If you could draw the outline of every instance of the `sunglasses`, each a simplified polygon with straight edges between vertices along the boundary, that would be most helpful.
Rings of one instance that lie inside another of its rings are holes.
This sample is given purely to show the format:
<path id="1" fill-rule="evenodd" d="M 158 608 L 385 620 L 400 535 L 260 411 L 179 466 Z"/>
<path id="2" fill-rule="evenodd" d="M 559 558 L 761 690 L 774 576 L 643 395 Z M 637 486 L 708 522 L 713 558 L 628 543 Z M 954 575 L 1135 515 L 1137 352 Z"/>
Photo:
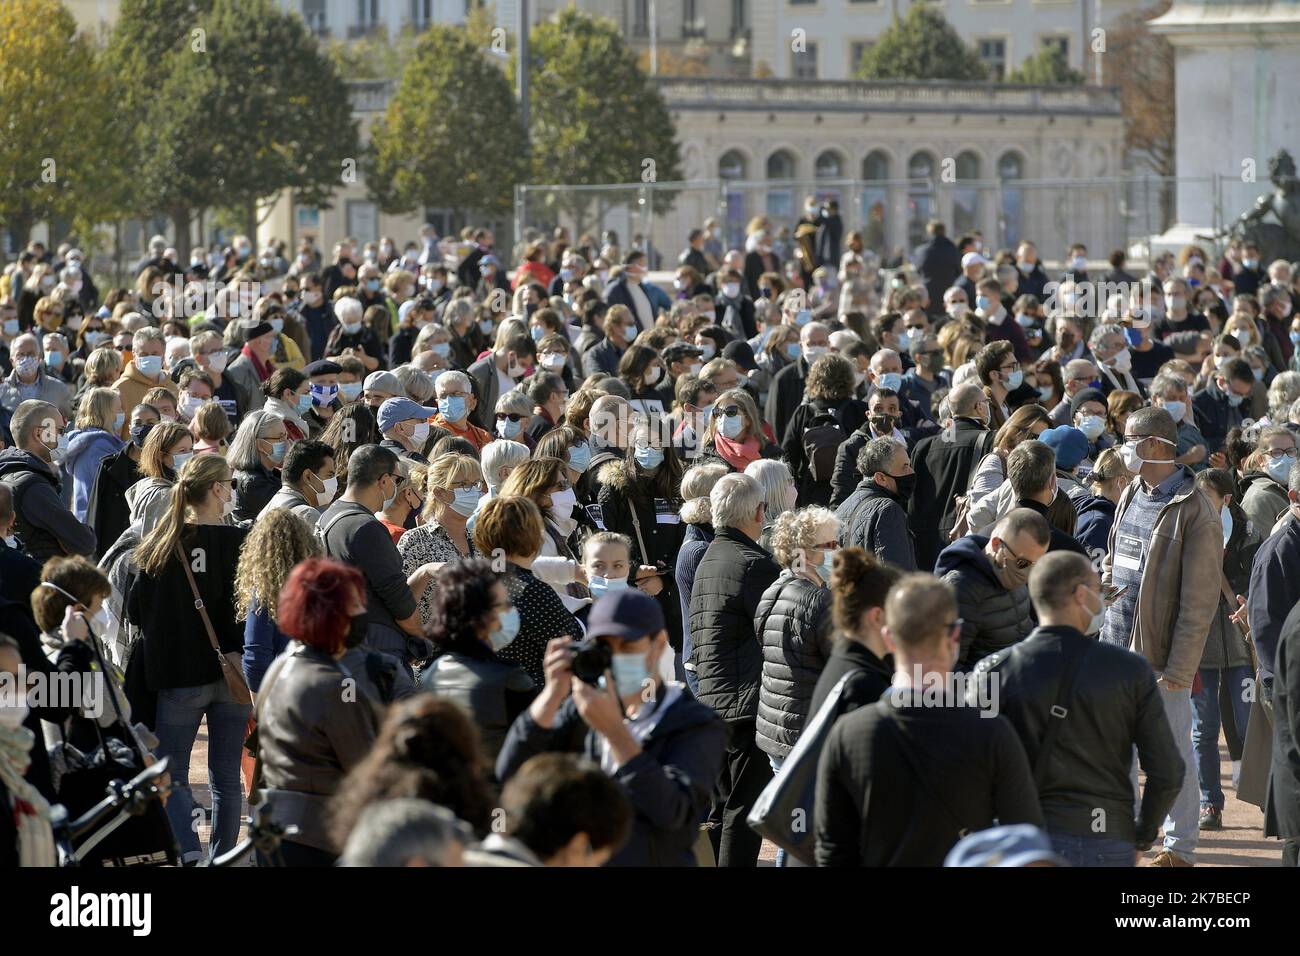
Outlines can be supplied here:
<path id="1" fill-rule="evenodd" d="M 500 413 L 500 412 L 495 415 L 496 421 L 501 421 L 508 420 L 516 423 L 520 421 L 524 416 L 518 413 Z"/>
<path id="2" fill-rule="evenodd" d="M 1021 557 L 1003 540 L 1002 545 L 1015 559 L 1016 566 L 1018 570 L 1025 570 L 1031 567 L 1033 563 L 1031 560 Z"/>
<path id="3" fill-rule="evenodd" d="M 713 411 L 713 417 L 718 418 L 724 416 L 736 416 L 741 414 L 741 410 L 739 406 L 732 405 L 725 408 L 715 408 Z"/>

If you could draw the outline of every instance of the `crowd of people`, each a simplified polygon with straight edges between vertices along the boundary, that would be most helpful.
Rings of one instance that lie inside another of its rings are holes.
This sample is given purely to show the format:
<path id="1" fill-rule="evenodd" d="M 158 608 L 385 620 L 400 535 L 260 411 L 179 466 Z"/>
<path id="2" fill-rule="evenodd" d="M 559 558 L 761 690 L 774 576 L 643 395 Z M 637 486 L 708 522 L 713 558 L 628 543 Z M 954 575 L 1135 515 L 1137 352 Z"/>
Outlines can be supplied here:
<path id="1" fill-rule="evenodd" d="M 976 233 L 951 240 L 937 220 L 909 261 L 883 266 L 831 204 L 810 196 L 786 246 L 766 217 L 749 222 L 742 248 L 726 248 L 714 219 L 689 233 L 667 289 L 650 280 L 647 247 L 558 229 L 501 251 L 490 229 L 336 245 L 328 264 L 308 239 L 296 251 L 238 236 L 227 248 L 179 252 L 155 236 L 127 287 L 98 291 L 81 250 L 31 243 L 0 279 L 0 866 L 56 864 L 63 846 L 56 804 L 76 813 L 101 796 L 105 765 L 125 775 L 167 758 L 155 828 L 138 825 L 109 862 L 199 864 L 239 845 L 246 797 L 285 831 L 256 850 L 258 865 L 756 866 L 764 799 L 801 774 L 811 781 L 805 845 L 781 845 L 776 865 L 995 865 L 1000 858 L 1085 866 L 1194 866 L 1199 832 L 1224 826 L 1219 737 L 1226 736 L 1237 796 L 1259 806 L 1288 866 L 1300 847 L 1300 265 L 1263 261 L 1254 246 L 1188 247 L 1130 273 L 1122 250 L 1099 272 L 1083 246 L 1061 244 L 1063 272 L 1050 274 L 1032 241 L 994 251 Z M 210 806 L 191 792 L 191 759 L 204 724 Z M 59 698 L 56 678 L 105 688 L 101 697 Z"/>

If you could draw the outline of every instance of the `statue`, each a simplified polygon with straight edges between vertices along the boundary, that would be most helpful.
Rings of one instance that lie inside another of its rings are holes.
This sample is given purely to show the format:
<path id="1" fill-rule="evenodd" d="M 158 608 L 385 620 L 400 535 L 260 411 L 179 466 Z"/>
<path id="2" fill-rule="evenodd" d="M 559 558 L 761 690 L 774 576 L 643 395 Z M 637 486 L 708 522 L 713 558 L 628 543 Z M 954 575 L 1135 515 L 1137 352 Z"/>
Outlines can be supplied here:
<path id="1" fill-rule="evenodd" d="M 1297 178 L 1295 162 L 1284 148 L 1268 161 L 1269 180 L 1276 187 L 1274 192 L 1258 197 L 1253 208 L 1243 214 L 1230 225 L 1209 237 L 1215 239 L 1236 238 L 1246 242 L 1253 242 L 1259 247 L 1263 264 L 1279 259 L 1295 262 L 1300 258 L 1300 182 Z M 1277 222 L 1264 221 L 1270 212 Z"/>

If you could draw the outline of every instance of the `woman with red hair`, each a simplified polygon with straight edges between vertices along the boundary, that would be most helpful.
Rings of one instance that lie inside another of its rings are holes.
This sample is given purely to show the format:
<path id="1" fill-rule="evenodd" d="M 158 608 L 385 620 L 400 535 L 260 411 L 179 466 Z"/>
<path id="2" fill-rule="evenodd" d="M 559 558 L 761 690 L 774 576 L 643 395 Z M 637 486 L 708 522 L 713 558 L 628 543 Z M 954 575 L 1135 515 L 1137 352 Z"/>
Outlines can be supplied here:
<path id="1" fill-rule="evenodd" d="M 329 559 L 311 558 L 294 567 L 280 593 L 277 611 L 278 627 L 294 641 L 267 671 L 257 699 L 259 755 L 262 762 L 263 786 L 275 822 L 298 826 L 298 834 L 280 845 L 279 860 L 260 859 L 262 865 L 331 866 L 340 850 L 329 837 L 325 808 L 344 776 L 368 754 L 376 737 L 382 703 L 369 699 L 368 683 L 355 680 L 339 661 L 364 636 L 366 615 L 364 578 L 356 569 Z"/>

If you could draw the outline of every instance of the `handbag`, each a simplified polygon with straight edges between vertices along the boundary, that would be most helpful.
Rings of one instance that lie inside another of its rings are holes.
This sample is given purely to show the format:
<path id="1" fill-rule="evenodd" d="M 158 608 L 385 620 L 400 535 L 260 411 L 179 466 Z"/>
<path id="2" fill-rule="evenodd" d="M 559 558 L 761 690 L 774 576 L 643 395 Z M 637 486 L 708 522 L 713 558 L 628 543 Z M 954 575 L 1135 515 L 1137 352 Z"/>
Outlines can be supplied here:
<path id="1" fill-rule="evenodd" d="M 748 814 L 747 823 L 757 833 L 808 866 L 815 866 L 815 828 L 814 823 L 815 793 L 818 762 L 825 742 L 840 713 L 845 687 L 852 673 L 841 678 L 833 687 L 817 713 L 808 720 L 798 740 L 777 773 L 762 791 Z"/>
<path id="2" fill-rule="evenodd" d="M 206 634 L 221 666 L 222 675 L 233 698 L 235 703 L 248 705 L 252 703 L 252 695 L 242 672 L 242 653 L 238 652 L 223 653 L 186 557 L 178 544 L 176 548 L 176 554 L 184 571 L 194 598 L 194 605 L 203 622 Z"/>

